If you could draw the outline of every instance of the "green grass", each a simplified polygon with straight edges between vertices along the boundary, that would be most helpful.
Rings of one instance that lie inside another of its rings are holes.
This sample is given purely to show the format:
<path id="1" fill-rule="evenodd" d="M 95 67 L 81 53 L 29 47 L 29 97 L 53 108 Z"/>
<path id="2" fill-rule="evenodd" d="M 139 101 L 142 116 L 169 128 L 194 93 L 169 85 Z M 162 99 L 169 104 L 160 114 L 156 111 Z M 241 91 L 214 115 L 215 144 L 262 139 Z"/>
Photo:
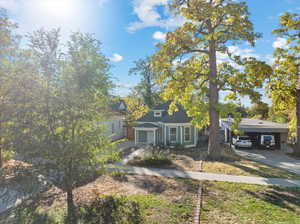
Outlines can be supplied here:
<path id="1" fill-rule="evenodd" d="M 255 185 L 239 184 L 219 182 L 209 182 L 205 185 L 206 187 L 204 199 L 203 215 L 202 219 L 204 223 L 211 223 L 222 224 L 233 223 L 246 224 L 250 223 L 261 224 L 296 224 L 300 223 L 300 188 L 268 187 Z"/>
<path id="2" fill-rule="evenodd" d="M 144 224 L 178 224 L 189 223 L 193 215 L 193 203 L 191 198 L 185 198 L 184 200 L 173 202 L 168 201 L 158 195 L 152 194 L 145 194 L 141 195 L 132 195 L 127 197 L 136 202 L 140 205 L 141 213 L 144 219 Z"/>
<path id="3" fill-rule="evenodd" d="M 121 196 L 112 196 L 113 200 L 109 200 L 110 203 L 102 204 L 97 201 L 88 206 L 80 206 L 78 209 L 79 223 L 89 224 L 98 223 L 100 215 L 98 214 L 109 214 L 104 217 L 111 215 L 112 224 L 181 224 L 190 223 L 193 215 L 193 203 L 191 198 L 185 198 L 179 201 L 173 202 L 157 194 L 135 194 L 137 195 Z M 59 208 L 51 207 L 51 209 L 44 209 L 42 205 L 38 205 L 35 203 L 29 206 L 22 206 L 20 207 L 10 214 L 10 219 L 8 216 L 4 217 L 0 223 L 5 220 L 10 220 L 10 223 L 27 224 L 45 223 L 46 224 L 63 224 L 66 216 L 66 208 Z"/>
<path id="4" fill-rule="evenodd" d="M 258 162 L 241 158 L 240 156 L 236 155 L 230 149 L 226 149 L 223 153 L 223 161 L 205 161 L 203 164 L 203 172 L 217 173 L 234 175 L 255 176 L 270 178 L 296 179 L 300 179 L 299 175 L 286 171 L 286 170 L 274 167 Z"/>

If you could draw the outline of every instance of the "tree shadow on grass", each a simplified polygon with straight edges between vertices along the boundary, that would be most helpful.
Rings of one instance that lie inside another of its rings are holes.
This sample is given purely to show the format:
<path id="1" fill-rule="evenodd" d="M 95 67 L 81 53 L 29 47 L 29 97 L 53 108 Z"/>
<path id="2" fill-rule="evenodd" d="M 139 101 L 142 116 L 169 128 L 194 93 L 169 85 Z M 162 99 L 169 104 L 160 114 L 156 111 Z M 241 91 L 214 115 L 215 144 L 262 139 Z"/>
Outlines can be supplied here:
<path id="1" fill-rule="evenodd" d="M 196 194 L 198 189 L 198 181 L 189 179 L 177 178 L 156 177 L 154 176 L 136 176 L 136 177 L 133 183 L 137 187 L 141 189 L 143 189 L 149 192 L 150 193 L 155 193 L 159 194 L 168 191 L 176 192 L 180 193 L 178 194 L 187 192 L 188 193 Z"/>
<path id="2" fill-rule="evenodd" d="M 63 223 L 64 218 L 64 214 L 62 209 L 58 210 L 63 212 L 59 213 L 56 212 L 55 217 L 51 216 L 45 211 L 39 211 L 39 207 L 43 204 L 51 205 L 55 199 L 55 194 L 50 194 L 46 196 L 44 195 L 37 195 L 33 198 L 24 202 L 19 206 L 17 208 L 13 208 L 1 214 L 0 219 L 0 223 L 7 224 L 13 223 L 24 224 L 30 223 L 31 224 L 48 224 Z M 57 219 L 61 220 L 60 221 L 59 223 Z"/>
<path id="3" fill-rule="evenodd" d="M 274 178 L 293 179 L 299 179 L 299 175 L 294 174 L 287 171 L 286 170 L 275 167 L 270 166 L 259 162 L 247 159 L 245 159 L 242 157 L 236 154 L 231 148 L 225 147 L 224 149 L 222 158 L 218 161 L 209 161 L 212 162 L 220 162 L 239 169 L 246 172 L 253 176 L 256 176 L 268 178 Z"/>
<path id="4" fill-rule="evenodd" d="M 272 186 L 267 189 L 256 192 L 254 192 L 246 190 L 245 192 L 252 196 L 264 201 L 285 209 L 287 209 L 291 211 L 296 212 L 300 214 L 300 188 L 292 188 L 282 187 Z"/>

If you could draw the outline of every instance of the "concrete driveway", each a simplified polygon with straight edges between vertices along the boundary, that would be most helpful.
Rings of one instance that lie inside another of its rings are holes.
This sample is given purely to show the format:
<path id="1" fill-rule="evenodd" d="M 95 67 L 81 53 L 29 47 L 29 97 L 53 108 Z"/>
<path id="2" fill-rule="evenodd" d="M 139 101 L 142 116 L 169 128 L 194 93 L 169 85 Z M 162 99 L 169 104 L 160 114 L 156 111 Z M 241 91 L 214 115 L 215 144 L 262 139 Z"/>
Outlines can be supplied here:
<path id="1" fill-rule="evenodd" d="M 237 154 L 245 158 L 263 163 L 272 166 L 287 170 L 287 171 L 300 175 L 300 160 L 297 160 L 292 158 L 288 156 L 283 152 L 277 150 L 273 151 L 267 150 L 235 150 Z"/>

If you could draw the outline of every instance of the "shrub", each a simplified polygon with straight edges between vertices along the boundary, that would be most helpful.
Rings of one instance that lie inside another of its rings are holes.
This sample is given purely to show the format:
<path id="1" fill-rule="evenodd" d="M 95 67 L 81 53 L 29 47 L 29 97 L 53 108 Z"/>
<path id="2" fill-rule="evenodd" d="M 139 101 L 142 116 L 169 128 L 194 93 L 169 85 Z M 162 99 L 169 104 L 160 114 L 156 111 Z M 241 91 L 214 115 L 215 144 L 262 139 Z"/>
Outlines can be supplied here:
<path id="1" fill-rule="evenodd" d="M 28 205 L 27 206 L 25 202 L 23 205 L 15 209 L 10 216 L 6 219 L 7 223 L 29 224 L 42 224 L 40 223 L 47 224 L 59 224 L 64 223 L 65 216 L 65 212 L 64 209 L 60 208 L 56 208 L 55 213 L 51 214 L 49 214 L 46 212 L 41 212 L 38 206 L 34 203 Z M 1 224 L 1 219 L 0 222 Z"/>
<path id="2" fill-rule="evenodd" d="M 10 160 L 10 158 L 11 160 L 14 154 L 12 151 L 2 151 L 2 158 L 3 162 L 6 162 Z"/>
<path id="3" fill-rule="evenodd" d="M 133 165 L 147 167 L 158 167 L 170 165 L 172 164 L 172 162 L 167 155 L 159 153 L 153 153 L 145 155 L 141 158 L 136 158 L 130 161 L 129 162 L 130 165 Z"/>
<path id="4" fill-rule="evenodd" d="M 140 213 L 140 208 L 138 203 L 132 200 L 130 200 L 124 196 L 117 197 L 107 196 L 97 196 L 95 200 L 89 205 L 80 208 L 80 220 L 82 223 L 97 224 L 138 224 L 143 223 L 142 217 Z"/>

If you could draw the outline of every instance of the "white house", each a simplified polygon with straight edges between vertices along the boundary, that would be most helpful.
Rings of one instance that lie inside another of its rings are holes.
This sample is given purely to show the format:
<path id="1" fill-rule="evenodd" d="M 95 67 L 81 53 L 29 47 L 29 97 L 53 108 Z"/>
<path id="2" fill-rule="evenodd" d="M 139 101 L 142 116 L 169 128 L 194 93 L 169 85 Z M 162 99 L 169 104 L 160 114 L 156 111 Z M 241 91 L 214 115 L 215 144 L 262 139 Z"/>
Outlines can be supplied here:
<path id="1" fill-rule="evenodd" d="M 123 101 L 125 100 L 118 100 L 116 103 L 112 104 L 110 109 L 111 114 L 108 116 L 108 120 L 104 121 L 103 124 L 105 125 L 106 129 L 106 135 L 111 137 L 112 140 L 117 140 L 122 138 L 125 137 L 125 116 L 127 111 L 127 107 L 125 102 Z"/>

